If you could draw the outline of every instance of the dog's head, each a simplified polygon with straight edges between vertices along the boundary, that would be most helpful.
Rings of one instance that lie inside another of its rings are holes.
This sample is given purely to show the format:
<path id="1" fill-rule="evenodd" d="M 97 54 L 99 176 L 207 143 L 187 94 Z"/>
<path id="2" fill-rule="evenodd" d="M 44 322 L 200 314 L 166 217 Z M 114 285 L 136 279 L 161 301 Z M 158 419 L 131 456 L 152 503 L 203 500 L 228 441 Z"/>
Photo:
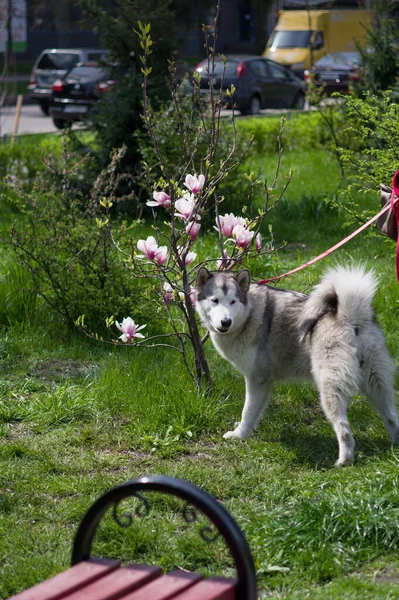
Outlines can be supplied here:
<path id="1" fill-rule="evenodd" d="M 197 300 L 196 304 L 196 308 L 205 327 L 212 332 L 223 334 L 227 334 L 233 332 L 245 322 L 248 316 L 249 307 L 248 302 L 248 292 L 250 284 L 250 273 L 246 268 L 237 274 L 226 272 L 209 272 L 206 268 L 202 267 L 198 271 L 196 281 Z"/>

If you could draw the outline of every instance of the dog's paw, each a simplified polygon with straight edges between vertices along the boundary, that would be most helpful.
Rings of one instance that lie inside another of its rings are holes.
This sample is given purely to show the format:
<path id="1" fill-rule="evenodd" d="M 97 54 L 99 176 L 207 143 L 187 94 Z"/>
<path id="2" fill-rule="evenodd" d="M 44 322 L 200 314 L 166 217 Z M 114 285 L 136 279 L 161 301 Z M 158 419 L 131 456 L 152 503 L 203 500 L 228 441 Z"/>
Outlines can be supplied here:
<path id="1" fill-rule="evenodd" d="M 249 436 L 247 435 L 246 435 L 241 431 L 238 428 L 233 431 L 229 431 L 224 434 L 223 437 L 225 439 L 245 439 Z"/>
<path id="2" fill-rule="evenodd" d="M 354 462 L 354 458 L 353 456 L 349 456 L 342 459 L 338 459 L 334 464 L 335 467 L 340 467 L 353 466 Z"/>
<path id="3" fill-rule="evenodd" d="M 394 432 L 391 439 L 392 446 L 396 448 L 395 449 L 399 448 L 399 426 Z"/>

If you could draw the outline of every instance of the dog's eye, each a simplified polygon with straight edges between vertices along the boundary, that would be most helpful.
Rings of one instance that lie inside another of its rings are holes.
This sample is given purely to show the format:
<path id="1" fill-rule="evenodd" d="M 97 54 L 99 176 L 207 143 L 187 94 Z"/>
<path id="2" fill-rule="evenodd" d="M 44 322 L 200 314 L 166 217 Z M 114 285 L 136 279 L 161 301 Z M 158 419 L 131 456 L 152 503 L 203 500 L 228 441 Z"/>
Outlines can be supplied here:
<path id="1" fill-rule="evenodd" d="M 213 304 L 217 305 L 219 301 L 218 300 L 217 298 L 212 298 L 211 300 Z"/>
<path id="2" fill-rule="evenodd" d="M 231 300 L 230 304 L 233 305 L 236 303 L 236 300 Z"/>

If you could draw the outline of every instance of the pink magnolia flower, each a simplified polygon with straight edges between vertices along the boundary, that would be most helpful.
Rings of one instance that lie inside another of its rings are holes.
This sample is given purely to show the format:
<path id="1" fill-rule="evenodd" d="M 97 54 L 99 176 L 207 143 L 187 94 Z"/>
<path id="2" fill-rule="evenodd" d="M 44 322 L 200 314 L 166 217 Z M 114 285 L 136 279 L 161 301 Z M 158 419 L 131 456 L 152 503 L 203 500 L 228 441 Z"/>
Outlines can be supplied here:
<path id="1" fill-rule="evenodd" d="M 221 231 L 222 234 L 229 238 L 232 236 L 234 227 L 237 225 L 242 225 L 244 228 L 246 225 L 246 220 L 241 217 L 237 217 L 232 213 L 218 217 L 220 218 L 215 220 L 217 225 L 216 229 Z"/>
<path id="2" fill-rule="evenodd" d="M 196 259 L 197 255 L 196 253 L 191 251 L 192 252 L 187 252 L 184 259 L 185 263 L 186 266 L 190 264 Z M 185 250 L 185 248 L 180 246 L 177 249 L 180 257 L 184 254 Z"/>
<path id="3" fill-rule="evenodd" d="M 247 220 L 243 217 L 235 217 L 235 225 L 241 225 L 246 228 L 247 228 Z"/>
<path id="4" fill-rule="evenodd" d="M 150 260 L 154 260 L 156 252 L 158 248 L 158 244 L 153 236 L 149 236 L 146 240 L 139 240 L 137 244 L 138 249 L 143 252 L 144 256 Z"/>
<path id="5" fill-rule="evenodd" d="M 196 259 L 197 255 L 195 252 L 194 252 L 191 251 L 186 254 L 185 261 L 186 266 L 190 264 Z"/>
<path id="6" fill-rule="evenodd" d="M 137 333 L 147 325 L 142 325 L 140 326 L 136 325 L 134 321 L 131 317 L 123 318 L 121 325 L 117 320 L 115 323 L 116 327 L 123 333 L 119 337 L 123 342 L 127 342 L 132 340 L 135 338 L 144 338 L 144 334 Z"/>
<path id="7" fill-rule="evenodd" d="M 202 188 L 203 188 L 205 180 L 205 176 L 201 173 L 198 177 L 196 174 L 192 175 L 186 175 L 186 176 L 184 185 L 195 195 L 197 195 Z"/>
<path id="8" fill-rule="evenodd" d="M 158 265 L 163 265 L 168 259 L 167 248 L 168 247 L 164 246 L 159 247 L 154 237 L 150 236 L 145 240 L 139 240 L 137 244 L 138 249 L 144 254 L 138 257 L 142 258 L 146 258 L 150 260 L 154 260 Z"/>
<path id="9" fill-rule="evenodd" d="M 163 287 L 164 293 L 163 298 L 166 305 L 168 305 L 172 300 L 174 295 L 172 286 L 167 282 L 164 282 Z"/>
<path id="10" fill-rule="evenodd" d="M 227 237 L 231 237 L 235 224 L 235 217 L 232 212 L 229 214 L 225 214 L 224 217 L 220 216 L 219 219 L 220 220 L 216 219 L 217 227 L 218 231 L 220 229 L 221 233 Z"/>
<path id="11" fill-rule="evenodd" d="M 145 204 L 148 206 L 156 207 L 161 206 L 166 209 L 170 207 L 171 201 L 170 196 L 163 191 L 158 192 L 154 190 L 153 195 L 154 201 L 149 201 Z"/>
<path id="12" fill-rule="evenodd" d="M 178 199 L 175 203 L 175 207 L 178 212 L 177 217 L 182 217 L 187 220 L 191 215 L 193 211 L 195 204 L 195 199 L 193 194 L 184 194 L 182 198 Z"/>
<path id="13" fill-rule="evenodd" d="M 247 248 L 251 243 L 254 235 L 254 231 L 250 231 L 242 225 L 236 225 L 233 230 L 233 237 L 235 241 L 236 246 L 240 248 Z"/>
<path id="14" fill-rule="evenodd" d="M 168 259 L 167 247 L 165 246 L 160 246 L 156 251 L 154 259 L 156 263 L 160 266 L 162 266 Z"/>
<path id="15" fill-rule="evenodd" d="M 198 235 L 201 225 L 196 221 L 191 221 L 186 227 L 186 231 L 187 233 L 190 237 L 193 242 L 195 241 Z"/>
<path id="16" fill-rule="evenodd" d="M 256 236 L 255 241 L 256 252 L 261 253 L 262 249 L 262 238 L 260 233 L 259 232 Z"/>

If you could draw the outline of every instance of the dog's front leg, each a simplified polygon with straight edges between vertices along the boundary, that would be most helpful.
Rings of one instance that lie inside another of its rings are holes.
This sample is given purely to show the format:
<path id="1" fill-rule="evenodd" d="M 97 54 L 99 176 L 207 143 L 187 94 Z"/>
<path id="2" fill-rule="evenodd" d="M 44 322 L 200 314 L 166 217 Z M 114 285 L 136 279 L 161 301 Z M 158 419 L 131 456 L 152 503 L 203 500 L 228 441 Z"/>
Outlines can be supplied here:
<path id="1" fill-rule="evenodd" d="M 235 429 L 224 434 L 224 439 L 233 438 L 244 439 L 248 437 L 255 428 L 260 420 L 264 411 L 267 407 L 271 385 L 270 381 L 264 382 L 255 381 L 248 377 L 246 377 L 246 393 L 244 407 L 242 412 L 241 421 Z"/>

